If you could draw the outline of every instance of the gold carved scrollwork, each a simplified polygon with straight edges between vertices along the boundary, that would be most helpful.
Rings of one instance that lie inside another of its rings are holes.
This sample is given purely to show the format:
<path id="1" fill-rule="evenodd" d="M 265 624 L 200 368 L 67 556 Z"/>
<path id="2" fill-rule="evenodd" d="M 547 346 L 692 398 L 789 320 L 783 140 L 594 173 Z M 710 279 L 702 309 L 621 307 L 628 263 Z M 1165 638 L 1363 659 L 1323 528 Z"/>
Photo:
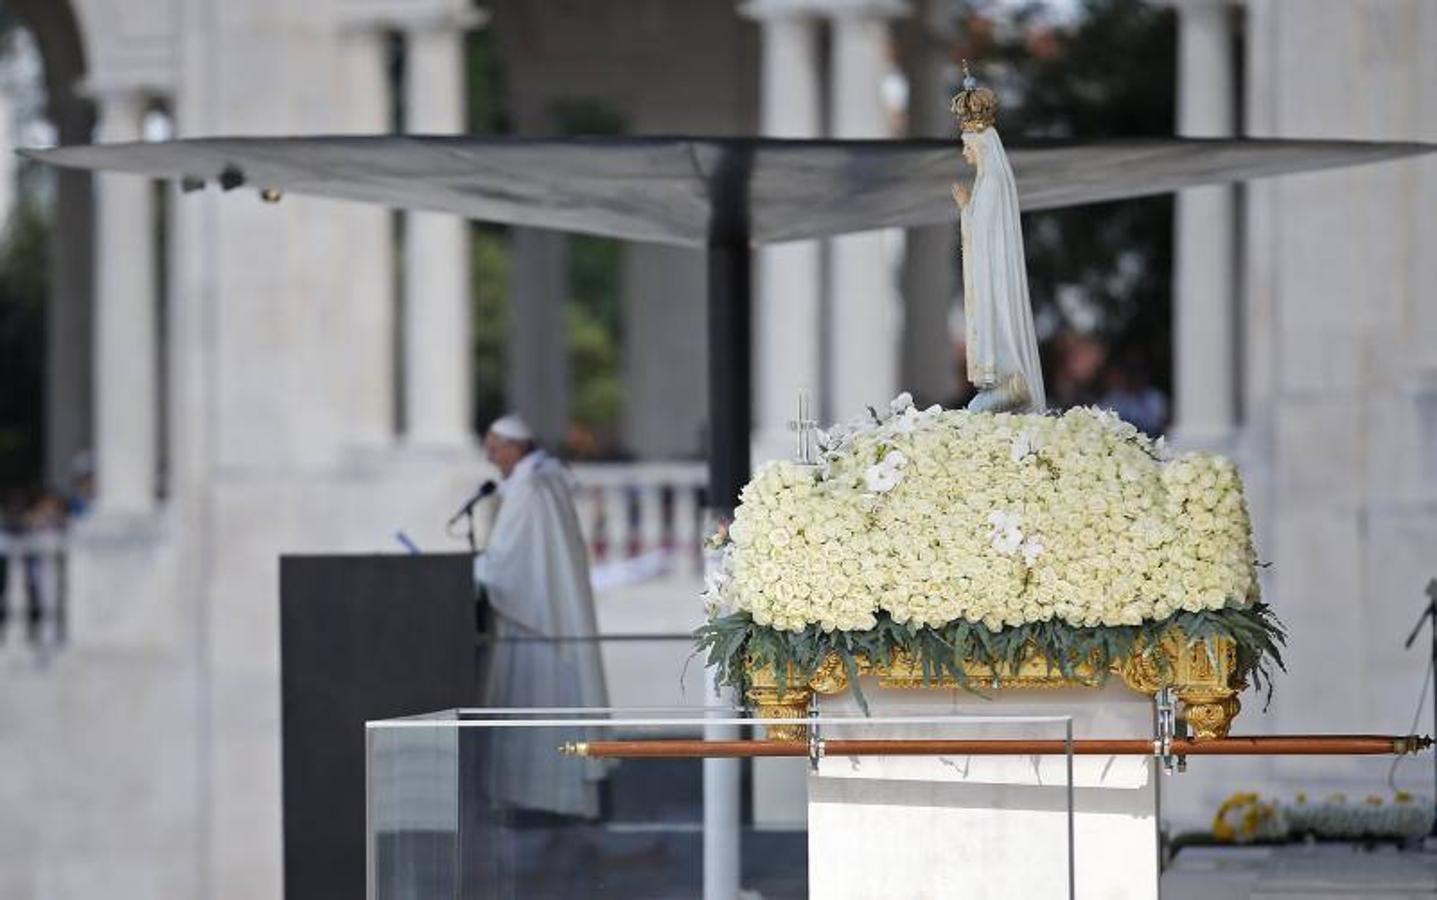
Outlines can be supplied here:
<path id="1" fill-rule="evenodd" d="M 1189 643 L 1179 631 L 1168 632 L 1155 653 L 1143 653 L 1141 648 L 1117 667 L 1118 674 L 1131 689 L 1142 693 L 1153 694 L 1165 687 L 1173 687 L 1181 704 L 1180 715 L 1188 724 L 1197 740 L 1226 737 L 1232 721 L 1241 707 L 1236 695 L 1245 686 L 1236 675 L 1236 648 L 1232 641 L 1221 637 L 1208 642 Z"/>
<path id="2" fill-rule="evenodd" d="M 808 687 L 814 692 L 821 694 L 834 694 L 846 690 L 849 686 L 849 678 L 840 658 L 836 656 L 829 656 L 820 665 L 816 673 L 808 682 Z M 859 668 L 861 673 L 867 672 L 869 668 L 866 660 L 861 660 Z"/>
<path id="3" fill-rule="evenodd" d="M 750 681 L 746 697 L 758 718 L 806 720 L 809 706 L 815 690 L 808 684 L 795 684 L 791 681 L 781 688 L 773 668 L 768 666 L 751 666 L 749 671 Z M 767 739 L 777 741 L 801 741 L 807 739 L 807 729 L 804 724 L 767 726 Z"/>
<path id="4" fill-rule="evenodd" d="M 1109 670 L 1134 691 L 1150 695 L 1172 686 L 1181 704 L 1180 712 L 1197 740 L 1225 737 L 1241 706 L 1236 694 L 1245 687 L 1236 672 L 1236 647 L 1224 637 L 1190 644 L 1181 632 L 1172 628 L 1153 651 L 1138 646 L 1129 657 L 1114 661 Z M 831 695 L 849 689 L 849 677 L 839 657 L 830 655 L 805 683 L 789 680 L 781 691 L 772 667 L 752 666 L 747 696 L 758 717 L 805 719 L 813 695 Z M 975 661 L 963 665 L 969 684 L 982 691 L 1101 686 L 1107 673 L 1090 663 L 1077 666 L 1071 677 L 1065 676 L 1042 654 L 1035 651 L 1023 659 L 1014 672 L 996 672 L 988 665 Z M 899 652 L 888 665 L 875 665 L 862 658 L 856 661 L 859 673 L 876 676 L 881 686 L 891 688 L 954 688 L 958 682 L 950 676 L 926 676 L 917 660 Z M 769 740 L 806 740 L 805 726 L 771 726 L 768 731 Z"/>
<path id="5" fill-rule="evenodd" d="M 1177 694 L 1183 705 L 1183 715 L 1196 738 L 1202 740 L 1226 737 L 1233 720 L 1242 707 L 1235 692 L 1210 695 L 1185 691 L 1180 688 Z"/>

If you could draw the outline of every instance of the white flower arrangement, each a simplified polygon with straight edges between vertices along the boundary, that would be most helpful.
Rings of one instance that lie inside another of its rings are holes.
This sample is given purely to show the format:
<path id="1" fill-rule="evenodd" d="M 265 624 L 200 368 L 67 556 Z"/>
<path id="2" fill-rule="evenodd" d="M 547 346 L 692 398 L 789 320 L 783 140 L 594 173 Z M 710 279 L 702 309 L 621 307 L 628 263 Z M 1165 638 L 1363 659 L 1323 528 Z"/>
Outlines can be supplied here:
<path id="1" fill-rule="evenodd" d="M 1178 613 L 1246 606 L 1257 601 L 1256 561 L 1241 483 L 1234 464 L 1218 456 L 1191 453 L 1167 460 L 1165 451 L 1111 412 L 1080 407 L 1060 416 L 972 413 L 935 407 L 919 411 L 905 394 L 894 401 L 888 414 L 836 427 L 820 436 L 821 462 L 815 467 L 784 461 L 764 465 L 745 488 L 728 535 L 732 548 L 708 593 L 711 604 L 751 614 L 753 624 L 782 631 L 861 631 L 873 628 L 881 612 L 909 627 L 939 627 L 961 619 L 992 629 L 1056 620 L 1077 627 L 1140 625 Z"/>

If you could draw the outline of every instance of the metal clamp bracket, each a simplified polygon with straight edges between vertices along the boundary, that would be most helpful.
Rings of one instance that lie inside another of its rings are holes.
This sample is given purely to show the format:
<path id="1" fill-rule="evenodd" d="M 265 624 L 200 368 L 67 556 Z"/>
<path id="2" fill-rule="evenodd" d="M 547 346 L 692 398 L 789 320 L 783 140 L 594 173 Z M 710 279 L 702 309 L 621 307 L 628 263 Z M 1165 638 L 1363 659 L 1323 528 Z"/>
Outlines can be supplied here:
<path id="1" fill-rule="evenodd" d="M 1172 747 L 1173 741 L 1177 735 L 1176 696 L 1172 687 L 1164 687 L 1155 695 L 1156 713 L 1156 736 L 1154 740 L 1154 757 L 1160 761 L 1165 774 L 1171 774 L 1175 771 L 1186 771 L 1186 759 L 1174 755 Z"/>
<path id="2" fill-rule="evenodd" d="M 824 756 L 824 746 L 819 734 L 818 712 L 816 700 L 810 703 L 808 714 L 809 721 L 807 730 L 808 746 L 808 757 L 811 770 L 816 772 L 819 766 L 819 762 Z"/>

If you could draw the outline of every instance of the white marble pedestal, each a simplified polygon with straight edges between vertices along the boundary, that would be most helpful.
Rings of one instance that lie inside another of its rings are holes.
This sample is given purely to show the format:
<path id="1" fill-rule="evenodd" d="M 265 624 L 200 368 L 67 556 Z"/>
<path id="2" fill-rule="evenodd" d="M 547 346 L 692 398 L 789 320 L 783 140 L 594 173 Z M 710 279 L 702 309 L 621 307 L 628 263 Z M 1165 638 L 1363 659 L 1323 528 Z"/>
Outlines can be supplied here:
<path id="1" fill-rule="evenodd" d="M 832 757 L 821 760 L 808 785 L 809 897 L 824 900 L 921 900 L 962 897 L 966 900 L 1022 900 L 1069 897 L 1067 766 L 1062 757 Z M 1154 762 L 1147 757 L 1074 757 L 1074 896 L 1083 900 L 1152 900 L 1158 896 L 1158 787 Z M 1073 715 L 1074 737 L 1152 737 L 1152 701 L 1115 683 L 1101 690 L 1000 691 L 989 702 L 957 690 L 881 690 L 872 679 L 864 678 L 864 689 L 873 715 L 923 715 L 955 712 L 976 715 Z M 901 736 L 959 738 L 1063 738 L 1062 724 L 912 726 Z M 824 714 L 862 714 L 847 694 L 820 700 Z M 894 727 L 857 726 L 848 737 L 897 737 Z M 837 725 L 823 728 L 824 737 L 841 737 Z"/>

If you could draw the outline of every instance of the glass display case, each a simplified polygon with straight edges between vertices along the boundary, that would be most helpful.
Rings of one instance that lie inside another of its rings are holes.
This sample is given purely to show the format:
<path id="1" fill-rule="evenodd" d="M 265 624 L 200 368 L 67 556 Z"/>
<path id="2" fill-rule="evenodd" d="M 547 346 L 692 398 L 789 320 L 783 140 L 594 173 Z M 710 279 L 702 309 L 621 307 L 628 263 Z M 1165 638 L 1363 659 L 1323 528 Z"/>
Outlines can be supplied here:
<path id="1" fill-rule="evenodd" d="M 1023 787 L 1024 852 L 1048 862 L 1039 896 L 1063 896 L 1063 884 L 1071 891 L 1074 795 L 1071 719 L 1064 716 L 915 714 L 893 709 L 873 716 L 812 714 L 802 722 L 801 740 L 769 741 L 766 728 L 795 725 L 792 719 L 758 719 L 737 708 L 459 709 L 366 723 L 368 897 L 372 900 L 440 900 L 492 898 L 734 898 L 741 889 L 770 900 L 810 896 L 810 869 L 818 865 L 830 881 L 865 854 L 905 854 L 926 841 L 939 842 L 945 870 L 978 871 L 980 845 L 926 833 L 915 841 L 893 822 L 933 830 L 935 811 L 971 815 L 972 797 L 1015 790 L 980 756 L 922 751 L 912 741 L 1043 740 L 1064 752 L 1012 759 L 1025 777 L 1037 772 L 1037 782 Z M 785 794 L 796 815 L 783 827 L 754 812 L 767 790 Z M 759 757 L 766 768 L 761 790 L 755 791 L 750 757 Z"/>

